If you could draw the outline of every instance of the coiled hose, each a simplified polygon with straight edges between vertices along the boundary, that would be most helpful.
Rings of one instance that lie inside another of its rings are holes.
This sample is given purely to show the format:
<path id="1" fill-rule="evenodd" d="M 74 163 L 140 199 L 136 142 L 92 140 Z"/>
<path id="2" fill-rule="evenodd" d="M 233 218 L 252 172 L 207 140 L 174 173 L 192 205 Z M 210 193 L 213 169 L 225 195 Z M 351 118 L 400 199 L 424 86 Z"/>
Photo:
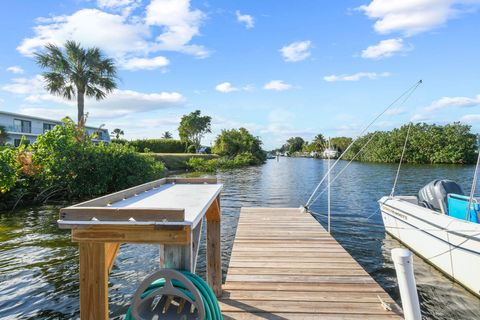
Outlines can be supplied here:
<path id="1" fill-rule="evenodd" d="M 205 310 L 205 320 L 224 320 L 216 297 L 212 290 L 204 280 L 196 274 L 186 271 L 178 271 L 181 273 L 197 288 L 201 296 Z M 144 298 L 154 291 L 163 287 L 166 282 L 165 277 L 152 282 L 144 292 L 141 297 Z M 182 292 L 195 302 L 195 299 L 193 295 L 182 282 L 174 279 L 173 278 L 172 283 L 174 287 Z M 125 320 L 135 320 L 131 313 L 131 306 L 126 313 Z"/>

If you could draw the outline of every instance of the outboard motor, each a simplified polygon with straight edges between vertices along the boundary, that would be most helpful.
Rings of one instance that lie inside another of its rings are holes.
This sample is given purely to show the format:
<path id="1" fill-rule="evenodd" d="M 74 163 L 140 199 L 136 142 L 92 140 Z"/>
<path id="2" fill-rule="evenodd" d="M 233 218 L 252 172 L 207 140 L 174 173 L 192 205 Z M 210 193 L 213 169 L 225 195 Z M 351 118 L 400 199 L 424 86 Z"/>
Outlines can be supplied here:
<path id="1" fill-rule="evenodd" d="M 444 214 L 448 214 L 448 210 L 447 199 L 448 194 L 455 194 L 464 195 L 462 188 L 456 182 L 449 180 L 434 180 L 426 185 L 419 191 L 418 195 L 419 205 L 423 206 L 430 209 Z"/>

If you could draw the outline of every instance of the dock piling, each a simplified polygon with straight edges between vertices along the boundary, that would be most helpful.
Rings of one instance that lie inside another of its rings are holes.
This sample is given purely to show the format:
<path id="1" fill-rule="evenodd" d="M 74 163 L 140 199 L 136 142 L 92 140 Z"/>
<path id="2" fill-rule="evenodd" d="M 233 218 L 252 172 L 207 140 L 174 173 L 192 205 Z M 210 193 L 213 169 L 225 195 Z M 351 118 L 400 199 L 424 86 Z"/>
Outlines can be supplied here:
<path id="1" fill-rule="evenodd" d="M 413 261 L 412 254 L 409 250 L 401 248 L 394 248 L 391 253 L 394 263 L 397 276 L 405 320 L 421 320 L 421 315 L 413 268 Z"/>

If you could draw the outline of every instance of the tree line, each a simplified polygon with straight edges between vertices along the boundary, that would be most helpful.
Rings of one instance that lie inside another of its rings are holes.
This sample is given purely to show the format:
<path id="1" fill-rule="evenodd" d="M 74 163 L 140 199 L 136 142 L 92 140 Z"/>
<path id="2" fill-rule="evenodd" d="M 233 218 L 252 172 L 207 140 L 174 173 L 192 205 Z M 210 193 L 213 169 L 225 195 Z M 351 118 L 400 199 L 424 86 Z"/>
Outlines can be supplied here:
<path id="1" fill-rule="evenodd" d="M 477 141 L 477 135 L 471 132 L 471 126 L 457 122 L 445 125 L 441 125 L 421 123 L 407 125 L 388 131 L 376 131 L 365 135 L 357 139 L 350 149 L 345 155 L 345 159 L 352 159 L 358 153 L 356 160 L 361 161 L 373 162 L 396 163 L 400 161 L 402 152 L 409 126 L 411 126 L 409 137 L 405 148 L 405 152 L 403 162 L 407 163 L 428 164 L 467 164 L 474 163 L 476 159 L 478 150 Z M 367 145 L 360 151 L 365 144 Z"/>
<path id="2" fill-rule="evenodd" d="M 410 132 L 405 151 L 403 162 L 407 163 L 428 164 L 469 164 L 475 162 L 478 152 L 478 135 L 471 132 L 471 126 L 457 122 L 442 125 L 422 123 L 408 124 L 389 131 L 375 131 L 357 138 L 349 150 L 341 157 L 346 160 L 353 160 L 368 162 L 396 163 L 400 161 L 407 134 L 410 126 Z M 322 134 L 318 134 L 309 142 L 300 137 L 290 137 L 283 146 L 275 151 L 291 155 L 314 152 L 321 153 L 328 147 L 328 142 Z M 349 137 L 335 137 L 330 139 L 330 146 L 342 154 L 354 140 Z"/>
<path id="3" fill-rule="evenodd" d="M 328 148 L 329 141 L 321 134 L 317 134 L 310 142 L 305 140 L 301 137 L 292 137 L 287 140 L 281 147 L 272 151 L 273 153 L 277 152 L 284 153 L 288 153 L 289 155 L 293 155 L 297 153 L 310 153 L 315 152 L 319 154 Z M 353 138 L 347 137 L 342 136 L 340 137 L 335 137 L 330 139 L 330 144 L 331 148 L 340 152 L 341 154 L 351 143 Z"/>

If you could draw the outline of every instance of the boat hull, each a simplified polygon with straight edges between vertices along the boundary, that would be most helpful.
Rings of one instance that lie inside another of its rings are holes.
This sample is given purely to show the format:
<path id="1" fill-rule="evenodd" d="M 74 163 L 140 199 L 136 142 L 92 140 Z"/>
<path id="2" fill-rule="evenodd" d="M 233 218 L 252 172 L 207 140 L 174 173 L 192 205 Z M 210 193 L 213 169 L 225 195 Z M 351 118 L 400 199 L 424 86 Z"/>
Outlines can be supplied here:
<path id="1" fill-rule="evenodd" d="M 384 197 L 379 202 L 385 228 L 388 233 L 414 251 L 415 253 L 476 295 L 480 297 L 480 225 L 444 215 L 418 205 L 408 198 L 396 197 L 392 198 Z"/>

